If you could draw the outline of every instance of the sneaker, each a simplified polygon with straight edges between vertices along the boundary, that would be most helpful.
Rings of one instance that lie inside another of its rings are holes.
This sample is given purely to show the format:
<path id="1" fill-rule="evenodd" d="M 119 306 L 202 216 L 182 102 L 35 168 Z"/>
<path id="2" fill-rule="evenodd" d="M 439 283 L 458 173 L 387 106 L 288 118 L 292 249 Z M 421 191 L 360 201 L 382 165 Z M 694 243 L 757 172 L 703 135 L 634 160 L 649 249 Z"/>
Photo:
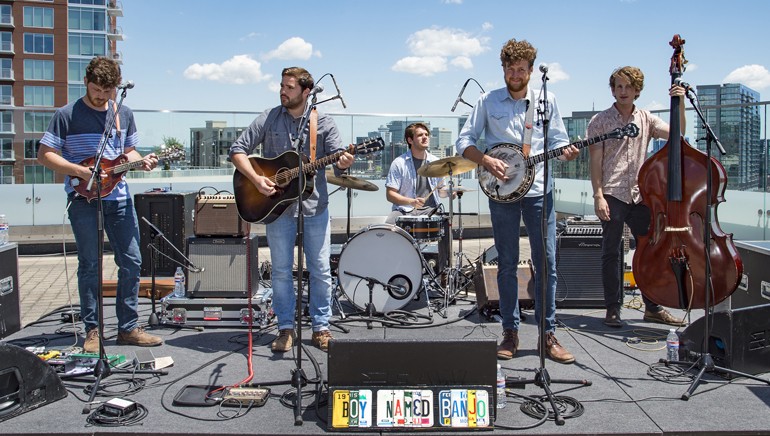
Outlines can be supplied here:
<path id="1" fill-rule="evenodd" d="M 100 351 L 100 338 L 98 328 L 93 328 L 87 333 L 85 341 L 84 340 L 83 351 L 86 353 L 98 354 Z"/>
<path id="2" fill-rule="evenodd" d="M 560 345 L 553 332 L 548 332 L 545 339 L 547 356 L 556 362 L 566 364 L 573 363 L 575 360 L 574 356 L 570 352 Z"/>
<path id="3" fill-rule="evenodd" d="M 606 325 L 615 328 L 620 328 L 624 325 L 622 320 L 620 316 L 620 308 L 612 307 L 607 309 L 605 320 L 602 322 Z"/>
<path id="4" fill-rule="evenodd" d="M 293 329 L 281 329 L 276 339 L 272 342 L 271 347 L 272 352 L 284 352 L 288 351 L 292 348 L 294 340 L 295 335 Z"/>
<path id="5" fill-rule="evenodd" d="M 143 328 L 138 327 L 128 332 L 119 332 L 116 341 L 118 345 L 132 345 L 144 347 L 157 346 L 163 344 L 163 340 L 159 337 L 146 333 Z"/>
<path id="6" fill-rule="evenodd" d="M 503 339 L 500 344 L 497 348 L 497 359 L 507 360 L 512 359 L 514 355 L 515 355 L 519 345 L 518 331 L 515 331 L 511 329 L 505 329 L 503 333 Z"/>
<path id="7" fill-rule="evenodd" d="M 665 309 L 661 308 L 658 312 L 653 312 L 649 310 L 645 310 L 644 317 L 643 316 L 644 321 L 665 324 L 675 326 L 685 326 L 686 324 L 684 318 L 677 318 L 673 316 L 670 312 Z"/>
<path id="8" fill-rule="evenodd" d="M 333 339 L 331 332 L 328 330 L 322 330 L 317 332 L 313 332 L 311 342 L 315 346 L 316 346 L 323 351 L 327 351 L 328 347 L 329 341 Z"/>

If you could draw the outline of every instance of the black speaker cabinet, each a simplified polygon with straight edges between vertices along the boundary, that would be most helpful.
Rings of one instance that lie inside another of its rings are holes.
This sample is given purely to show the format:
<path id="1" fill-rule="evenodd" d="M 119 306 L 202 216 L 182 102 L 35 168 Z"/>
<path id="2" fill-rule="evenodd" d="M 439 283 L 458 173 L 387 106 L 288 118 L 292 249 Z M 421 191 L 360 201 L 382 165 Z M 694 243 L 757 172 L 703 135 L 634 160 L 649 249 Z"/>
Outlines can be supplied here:
<path id="1" fill-rule="evenodd" d="M 19 291 L 18 266 L 18 246 L 15 242 L 0 246 L 0 339 L 19 331 L 21 327 L 20 296 Z"/>
<path id="2" fill-rule="evenodd" d="M 193 235 L 193 220 L 196 192 L 185 193 L 167 192 L 158 191 L 138 194 L 134 195 L 134 203 L 139 221 L 140 237 L 140 248 L 142 257 L 141 276 L 150 277 L 152 273 L 152 250 L 149 246 L 153 241 L 161 254 L 155 254 L 156 262 L 155 276 L 173 276 L 179 264 L 175 260 L 184 264 L 184 260 L 169 243 L 184 254 L 186 239 Z M 168 242 L 156 235 L 150 226 L 141 219 L 146 218 L 163 233 Z"/>
<path id="3" fill-rule="evenodd" d="M 716 306 L 716 310 L 729 310 L 770 304 L 770 267 L 770 241 L 734 241 L 735 245 L 741 258 L 744 268 L 742 279 L 738 287 L 728 299 Z"/>
<path id="4" fill-rule="evenodd" d="M 602 263 L 601 259 L 602 243 L 602 235 L 562 235 L 557 238 L 557 278 L 556 301 L 557 307 L 566 308 L 570 307 L 605 308 L 602 280 Z"/>
<path id="5" fill-rule="evenodd" d="M 52 368 L 44 362 L 36 355 L 22 348 L 13 345 L 0 343 L 0 422 L 10 418 L 66 397 L 67 392 L 63 384 Z"/>
<path id="6" fill-rule="evenodd" d="M 497 279 L 498 265 L 485 265 L 479 260 L 477 263 L 476 274 L 474 277 L 474 285 L 477 301 L 477 305 L 480 310 L 491 310 L 495 311 L 499 310 L 499 293 Z M 534 307 L 534 280 L 531 262 L 519 262 L 517 273 L 518 287 L 518 296 L 520 309 L 530 309 Z"/>
<path id="7" fill-rule="evenodd" d="M 187 296 L 191 298 L 204 297 L 219 297 L 250 298 L 259 288 L 258 240 L 256 234 L 248 237 L 236 238 L 207 238 L 192 237 L 188 239 L 188 256 L 193 265 L 202 268 L 201 272 L 186 271 Z"/>

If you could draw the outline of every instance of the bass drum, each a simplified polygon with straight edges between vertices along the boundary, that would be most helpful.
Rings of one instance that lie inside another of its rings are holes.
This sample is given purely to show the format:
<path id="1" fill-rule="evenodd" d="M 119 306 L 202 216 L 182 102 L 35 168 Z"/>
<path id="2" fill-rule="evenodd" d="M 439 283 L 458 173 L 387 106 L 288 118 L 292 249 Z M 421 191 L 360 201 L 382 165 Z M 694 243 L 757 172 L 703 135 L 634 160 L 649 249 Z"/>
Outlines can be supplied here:
<path id="1" fill-rule="evenodd" d="M 369 302 L 369 282 L 364 278 L 372 278 L 377 280 L 372 289 L 372 301 L 374 312 L 385 313 L 402 308 L 415 296 L 422 286 L 422 258 L 417 245 L 409 234 L 399 227 L 387 224 L 369 225 L 352 237 L 343 247 L 338 264 L 338 279 L 342 290 L 351 303 L 361 310 L 365 310 Z"/>

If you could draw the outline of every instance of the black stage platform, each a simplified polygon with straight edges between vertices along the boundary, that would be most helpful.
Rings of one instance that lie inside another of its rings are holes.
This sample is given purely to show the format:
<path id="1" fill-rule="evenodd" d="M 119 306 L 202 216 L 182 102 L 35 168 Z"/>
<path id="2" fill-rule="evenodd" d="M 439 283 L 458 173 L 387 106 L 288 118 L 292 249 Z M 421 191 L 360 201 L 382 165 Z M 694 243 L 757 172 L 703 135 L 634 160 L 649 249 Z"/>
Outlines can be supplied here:
<path id="1" fill-rule="evenodd" d="M 141 404 L 148 410 L 145 418 L 134 426 L 100 427 L 89 425 L 82 411 L 87 394 L 83 390 L 92 379 L 64 380 L 68 397 L 0 422 L 3 435 L 72 434 L 218 434 L 225 435 L 342 433 L 329 431 L 326 383 L 328 372 L 327 354 L 311 346 L 309 328 L 303 329 L 303 368 L 310 382 L 303 390 L 303 425 L 295 426 L 291 404 L 294 389 L 287 384 L 294 366 L 294 351 L 274 355 L 268 347 L 277 332 L 272 328 L 253 331 L 253 361 L 249 364 L 247 329 L 232 327 L 205 327 L 203 331 L 169 328 L 152 330 L 165 339 L 165 345 L 151 349 L 153 356 L 174 358 L 167 375 L 156 378 L 137 374 L 142 383 L 129 382 L 130 375 L 113 374 L 101 384 L 108 391 L 101 401 L 119 397 Z M 679 399 L 690 383 L 690 379 L 659 368 L 664 375 L 658 380 L 649 375 L 650 365 L 665 356 L 664 345 L 668 327 L 644 322 L 640 310 L 627 308 L 622 311 L 628 327 L 616 330 L 603 326 L 604 309 L 558 309 L 559 341 L 576 356 L 576 363 L 564 366 L 546 359 L 547 372 L 554 379 L 586 379 L 591 386 L 550 385 L 558 396 L 572 397 L 580 403 L 562 427 L 549 420 L 536 427 L 538 421 L 522 412 L 520 395 L 539 396 L 544 390 L 530 384 L 524 389 L 509 389 L 508 403 L 495 422 L 494 434 L 615 434 L 632 435 L 679 434 L 766 434 L 770 429 L 770 386 L 755 381 L 739 379 L 728 380 L 707 374 L 689 402 Z M 392 341 L 407 339 L 419 342 L 451 341 L 472 343 L 499 340 L 500 323 L 483 318 L 475 308 L 475 297 L 461 297 L 447 309 L 447 319 L 434 312 L 430 321 L 424 299 L 412 302 L 404 308 L 404 314 L 423 316 L 409 321 L 431 324 L 414 326 L 398 325 L 399 321 L 377 317 L 370 330 L 362 319 L 352 316 L 342 320 L 335 314 L 334 320 L 351 331 L 347 334 L 333 327 L 334 338 L 365 342 L 373 340 Z M 272 392 L 264 407 L 246 408 L 211 406 L 178 407 L 171 403 L 187 385 L 217 386 L 238 384 L 248 377 L 250 364 L 254 374 L 250 384 L 269 384 Z M 54 314 L 4 339 L 13 345 L 65 348 L 77 341 L 69 331 L 72 325 L 61 323 L 61 314 Z M 539 362 L 536 350 L 537 330 L 531 310 L 526 312 L 527 318 L 520 329 L 521 349 L 514 360 L 500 361 L 508 377 L 532 378 Z M 437 365 L 445 356 L 435 356 L 427 362 L 405 362 L 400 351 L 383 345 L 378 358 L 402 366 L 412 365 L 413 373 L 424 375 L 442 371 Z M 106 346 L 108 354 L 124 354 L 130 361 L 141 348 L 115 345 L 114 307 L 107 306 Z M 438 428 L 433 433 L 476 433 L 463 429 Z M 150 315 L 150 306 L 142 300 L 142 321 Z M 474 355 L 462 356 L 474 372 Z M 349 314 L 355 310 L 343 297 L 342 305 Z M 638 298 L 627 296 L 627 306 L 638 304 Z M 368 434 L 395 432 L 391 430 L 369 429 Z M 413 433 L 415 429 L 402 429 L 399 433 Z M 455 361 L 446 361 L 447 366 L 457 365 Z M 458 359 L 451 352 L 447 358 Z"/>

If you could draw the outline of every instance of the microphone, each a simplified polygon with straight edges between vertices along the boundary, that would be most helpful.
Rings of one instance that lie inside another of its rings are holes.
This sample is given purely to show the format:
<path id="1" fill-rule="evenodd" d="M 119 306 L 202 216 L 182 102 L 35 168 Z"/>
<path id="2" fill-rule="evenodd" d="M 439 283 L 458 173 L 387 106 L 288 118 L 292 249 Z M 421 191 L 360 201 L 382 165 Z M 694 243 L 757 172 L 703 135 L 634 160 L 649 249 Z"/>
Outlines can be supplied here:
<path id="1" fill-rule="evenodd" d="M 324 87 L 322 85 L 318 84 L 314 86 L 309 95 L 315 95 L 323 92 L 324 91 Z"/>
<path id="2" fill-rule="evenodd" d="M 130 89 L 134 88 L 135 85 L 134 82 L 129 80 L 129 81 L 126 82 L 119 85 L 118 85 L 117 89 Z"/>
<path id="3" fill-rule="evenodd" d="M 332 80 L 336 90 L 337 94 L 337 96 L 341 102 L 343 109 L 346 109 L 346 105 L 343 98 L 339 88 L 333 75 L 329 74 Z"/>
<path id="4" fill-rule="evenodd" d="M 451 109 L 451 112 L 454 112 L 459 102 L 463 101 L 462 96 L 467 86 L 471 79 L 467 79 L 463 85 L 459 94 Z"/>
<path id="5" fill-rule="evenodd" d="M 539 70 L 540 72 L 545 74 L 548 72 L 549 68 L 547 65 L 548 64 L 541 63 L 539 66 Z"/>
<path id="6" fill-rule="evenodd" d="M 143 216 L 141 218 L 153 231 L 156 235 L 163 237 L 165 237 L 165 236 L 162 231 L 153 224 Z"/>
<path id="7" fill-rule="evenodd" d="M 687 91 L 693 91 L 693 90 L 689 83 L 688 83 L 684 81 L 679 77 L 677 77 L 674 81 L 674 85 L 680 86 L 684 88 Z"/>

